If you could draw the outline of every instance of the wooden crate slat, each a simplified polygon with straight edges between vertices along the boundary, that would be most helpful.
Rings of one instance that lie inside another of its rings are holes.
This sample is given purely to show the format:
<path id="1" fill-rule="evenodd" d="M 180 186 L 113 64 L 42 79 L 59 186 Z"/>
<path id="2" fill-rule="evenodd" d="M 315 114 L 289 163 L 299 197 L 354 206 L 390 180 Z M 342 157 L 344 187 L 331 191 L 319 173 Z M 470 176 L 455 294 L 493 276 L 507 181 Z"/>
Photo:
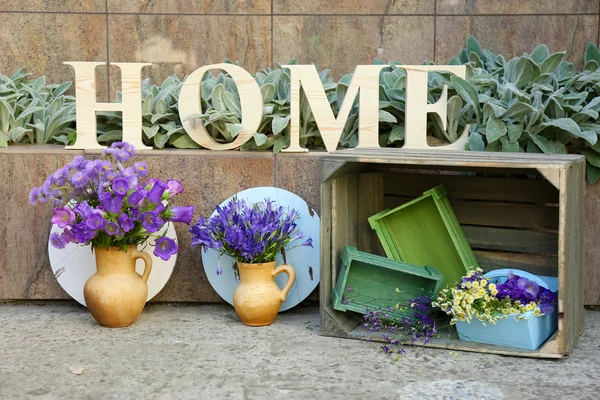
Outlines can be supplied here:
<path id="1" fill-rule="evenodd" d="M 509 203 L 486 201 L 479 201 L 457 200 L 455 199 L 450 201 L 459 222 L 463 225 L 490 226 L 495 227 L 518 228 L 541 231 L 558 231 L 558 207 L 535 204 L 527 204 Z M 385 195 L 383 207 L 391 209 L 412 200 L 412 197 Z"/>
<path id="2" fill-rule="evenodd" d="M 537 253 L 538 254 L 557 254 L 558 250 L 558 233 L 538 232 L 521 230 L 473 226 L 461 226 L 472 248 L 480 250 L 496 250 L 510 252 Z"/>
<path id="3" fill-rule="evenodd" d="M 558 272 L 558 257 L 549 255 L 527 254 L 511 253 L 492 251 L 479 251 L 475 250 L 474 253 L 482 269 L 486 272 L 495 269 L 510 269 L 523 270 L 537 275 L 546 276 L 557 276 Z"/>
<path id="4" fill-rule="evenodd" d="M 383 248 L 374 230 L 371 229 L 368 220 L 369 217 L 383 210 L 383 174 L 376 172 L 374 173 L 362 173 L 358 175 L 358 204 L 360 205 L 357 210 L 358 220 L 358 250 L 374 254 L 384 256 Z"/>
<path id="5" fill-rule="evenodd" d="M 401 174 L 385 173 L 384 178 L 384 195 L 390 195 L 418 197 L 425 191 L 439 184 L 444 184 L 448 191 L 449 199 L 502 201 L 547 204 L 557 204 L 559 200 L 559 192 L 548 182 L 543 180 L 490 178 L 473 176 L 421 174 Z"/>

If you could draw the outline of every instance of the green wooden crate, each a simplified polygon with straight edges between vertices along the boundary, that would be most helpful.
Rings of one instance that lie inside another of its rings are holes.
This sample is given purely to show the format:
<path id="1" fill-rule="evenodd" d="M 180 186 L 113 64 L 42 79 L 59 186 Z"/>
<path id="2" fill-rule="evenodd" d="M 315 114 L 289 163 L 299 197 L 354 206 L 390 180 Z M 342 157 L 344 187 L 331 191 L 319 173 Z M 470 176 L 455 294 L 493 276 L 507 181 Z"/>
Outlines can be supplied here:
<path id="1" fill-rule="evenodd" d="M 430 295 L 437 292 L 441 287 L 444 277 L 436 268 L 426 266 L 425 268 L 416 266 L 360 251 L 351 246 L 345 246 L 342 255 L 342 264 L 337 284 L 332 293 L 332 300 L 333 308 L 340 311 L 352 311 L 365 314 L 370 310 L 381 309 L 387 309 L 399 303 L 405 303 L 409 300 L 424 295 Z M 411 308 L 406 310 L 396 310 L 390 314 L 400 316 L 412 316 Z"/>
<path id="2" fill-rule="evenodd" d="M 389 258 L 415 265 L 422 266 L 428 265 L 437 268 L 444 277 L 444 286 L 451 286 L 457 284 L 462 276 L 469 270 L 479 266 L 474 254 L 456 217 L 448 199 L 444 185 L 439 185 L 425 192 L 423 196 L 390 210 L 385 210 L 370 217 L 369 222 L 379 238 L 386 254 Z"/>

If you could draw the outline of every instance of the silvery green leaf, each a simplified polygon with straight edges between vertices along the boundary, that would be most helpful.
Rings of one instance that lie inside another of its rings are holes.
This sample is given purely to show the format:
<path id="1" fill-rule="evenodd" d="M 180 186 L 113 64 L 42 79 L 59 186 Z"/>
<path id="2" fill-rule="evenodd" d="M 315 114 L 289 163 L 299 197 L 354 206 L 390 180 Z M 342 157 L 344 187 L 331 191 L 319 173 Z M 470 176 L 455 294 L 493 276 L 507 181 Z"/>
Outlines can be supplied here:
<path id="1" fill-rule="evenodd" d="M 499 118 L 508 110 L 494 103 L 490 102 L 484 104 L 483 110 L 484 114 L 484 119 L 489 118 L 490 115 L 492 115 L 496 118 Z"/>
<path id="2" fill-rule="evenodd" d="M 172 114 L 165 114 L 157 113 L 153 115 L 151 119 L 151 123 L 154 124 L 158 121 L 162 119 L 168 119 L 168 117 Z"/>
<path id="3" fill-rule="evenodd" d="M 267 141 L 267 137 L 265 134 L 261 133 L 254 132 L 253 135 L 256 145 L 259 146 L 263 145 Z"/>
<path id="4" fill-rule="evenodd" d="M 520 147 L 519 146 L 518 142 L 511 143 L 507 137 L 503 137 L 500 139 L 502 147 L 502 152 L 519 152 Z"/>
<path id="5" fill-rule="evenodd" d="M 230 112 L 234 113 L 237 117 L 241 118 L 242 113 L 240 101 L 238 95 L 237 97 L 234 93 L 227 91 L 224 94 L 223 99 L 226 107 Z"/>
<path id="6" fill-rule="evenodd" d="M 6 148 L 8 145 L 7 138 L 1 131 L 0 133 L 0 148 Z"/>
<path id="7" fill-rule="evenodd" d="M 582 110 L 582 111 L 575 113 L 572 117 L 573 120 L 581 126 L 581 124 L 589 119 L 597 120 L 599 116 L 599 112 L 592 110 Z"/>
<path id="8" fill-rule="evenodd" d="M 156 102 L 156 113 L 159 114 L 166 114 L 168 111 L 167 105 L 163 99 L 161 99 Z"/>
<path id="9" fill-rule="evenodd" d="M 268 115 L 273 114 L 274 110 L 274 105 L 272 104 L 267 104 L 263 106 L 263 115 Z"/>
<path id="10" fill-rule="evenodd" d="M 182 135 L 171 143 L 174 147 L 178 148 L 187 149 L 197 149 L 202 147 L 196 143 L 193 139 L 187 135 Z"/>
<path id="11" fill-rule="evenodd" d="M 144 126 L 142 128 L 148 139 L 150 139 L 154 137 L 158 131 L 159 131 L 160 127 L 159 125 L 154 125 L 150 127 Z"/>
<path id="12" fill-rule="evenodd" d="M 405 139 L 405 127 L 400 125 L 397 125 L 393 127 L 391 131 L 388 139 L 388 143 L 394 143 L 399 142 Z"/>
<path id="13" fill-rule="evenodd" d="M 383 110 L 379 110 L 379 122 L 384 122 L 393 123 L 397 122 L 397 120 L 395 116 L 388 112 Z"/>
<path id="14" fill-rule="evenodd" d="M 227 107 L 226 106 L 223 98 L 225 90 L 223 84 L 217 84 L 212 91 L 212 104 L 215 110 L 220 111 L 218 112 L 223 112 L 227 111 Z"/>
<path id="15" fill-rule="evenodd" d="M 569 118 L 561 118 L 559 119 L 551 120 L 543 123 L 539 125 L 538 132 L 540 132 L 549 127 L 554 127 L 569 133 L 577 137 L 581 138 L 585 140 L 592 145 L 596 143 L 598 138 L 595 132 L 589 131 L 582 132 L 580 128 L 575 121 Z M 540 145 L 540 148 L 544 149 Z"/>
<path id="16" fill-rule="evenodd" d="M 566 53 L 567 52 L 559 52 L 551 55 L 542 63 L 540 67 L 542 73 L 549 73 L 554 71 L 561 63 Z"/>
<path id="17" fill-rule="evenodd" d="M 177 126 L 175 122 L 173 121 L 168 121 L 168 122 L 159 125 L 165 130 L 168 131 L 173 131 L 177 129 Z"/>
<path id="18" fill-rule="evenodd" d="M 600 134 L 600 124 L 596 123 L 582 123 L 580 124 L 579 125 L 581 130 L 586 131 L 593 131 L 599 134 Z M 597 144 L 595 145 L 598 145 L 598 141 Z"/>
<path id="19" fill-rule="evenodd" d="M 596 63 L 600 64 L 600 52 L 596 46 L 596 45 L 590 42 L 587 46 L 586 49 L 585 56 L 584 61 L 585 59 L 585 63 L 587 63 L 591 61 L 595 61 Z"/>
<path id="20" fill-rule="evenodd" d="M 598 70 L 599 66 L 599 65 L 595 60 L 591 60 L 586 63 L 583 69 L 589 71 L 594 72 Z"/>
<path id="21" fill-rule="evenodd" d="M 267 76 L 263 73 L 261 72 L 257 72 L 255 76 L 255 78 L 259 85 L 262 86 L 264 83 Z"/>
<path id="22" fill-rule="evenodd" d="M 274 135 L 277 135 L 286 128 L 290 121 L 291 117 L 289 114 L 288 116 L 281 118 L 283 117 L 276 116 L 274 117 L 271 123 L 272 127 L 272 131 Z"/>
<path id="23" fill-rule="evenodd" d="M 100 142 L 116 142 L 122 140 L 122 130 L 113 130 L 106 132 L 98 136 L 97 140 Z"/>
<path id="24" fill-rule="evenodd" d="M 67 135 L 58 135 L 60 136 L 55 136 L 54 135 L 53 140 L 59 143 L 61 143 L 65 145 L 69 145 L 70 141 Z"/>
<path id="25" fill-rule="evenodd" d="M 274 154 L 278 154 L 284 148 L 288 146 L 287 140 L 284 136 L 280 136 L 275 139 L 273 145 L 273 152 Z"/>
<path id="26" fill-rule="evenodd" d="M 523 125 L 519 124 L 518 124 L 511 123 L 507 124 L 507 132 L 510 143 L 514 143 L 518 141 L 521 137 L 523 132 Z"/>
<path id="27" fill-rule="evenodd" d="M 230 134 L 232 138 L 233 138 L 237 137 L 243 128 L 243 125 L 238 123 L 239 124 L 234 124 L 226 123 L 225 125 L 227 130 Z"/>
<path id="28" fill-rule="evenodd" d="M 585 156 L 586 160 L 591 164 L 596 167 L 600 167 L 600 154 L 592 149 L 579 149 L 580 153 Z"/>
<path id="29" fill-rule="evenodd" d="M 53 96 L 56 97 L 63 95 L 70 87 L 72 83 L 69 81 L 67 82 L 65 82 L 57 86 L 53 91 Z"/>
<path id="30" fill-rule="evenodd" d="M 592 166 L 590 163 L 587 163 L 587 167 L 586 169 L 588 181 L 592 184 L 594 184 L 600 177 L 600 168 Z M 1 144 L 0 142 L 0 146 L 1 148 Z"/>
<path id="31" fill-rule="evenodd" d="M 566 154 L 566 149 L 563 143 L 550 140 L 543 136 L 535 134 L 530 134 L 530 137 L 535 144 L 541 149 L 543 153 L 548 154 Z"/>
<path id="32" fill-rule="evenodd" d="M 486 138 L 488 143 L 492 143 L 507 133 L 507 128 L 505 124 L 501 120 L 497 118 L 490 118 L 487 123 L 486 128 Z"/>
<path id="33" fill-rule="evenodd" d="M 501 141 L 499 140 L 496 141 L 488 144 L 488 145 L 484 150 L 484 151 L 489 152 L 500 152 L 502 149 Z"/>
<path id="34" fill-rule="evenodd" d="M 213 113 L 209 116 L 208 123 L 216 123 L 214 122 L 222 121 L 232 123 L 239 123 L 239 121 L 233 113 L 225 112 L 218 111 L 218 112 Z"/>
<path id="35" fill-rule="evenodd" d="M 468 145 L 470 150 L 473 151 L 484 151 L 485 145 L 483 140 L 480 134 L 476 132 L 471 132 L 468 139 Z"/>
<path id="36" fill-rule="evenodd" d="M 12 106 L 7 102 L 5 98 L 0 97 L 0 132 L 7 132 L 10 128 L 10 124 L 14 121 L 13 112 L 14 112 Z"/>
<path id="37" fill-rule="evenodd" d="M 457 76 L 452 75 L 450 79 L 452 84 L 457 92 L 465 102 L 471 106 L 475 112 L 477 120 L 481 113 L 481 111 L 476 90 L 470 83 Z"/>
<path id="38" fill-rule="evenodd" d="M 392 72 L 384 72 L 383 75 L 383 82 L 387 88 L 395 88 L 398 80 L 398 77 Z"/>
<path id="39" fill-rule="evenodd" d="M 275 86 L 271 83 L 265 83 L 261 88 L 261 93 L 263 98 L 263 102 L 266 104 L 271 102 L 275 93 Z"/>
<path id="40" fill-rule="evenodd" d="M 274 87 L 277 87 L 279 83 L 279 80 L 281 76 L 281 71 L 282 70 L 278 69 L 269 73 L 264 81 L 264 84 L 260 86 L 262 86 L 267 83 L 271 83 Z"/>
<path id="41" fill-rule="evenodd" d="M 162 134 L 158 135 L 155 135 L 154 138 L 154 144 L 157 148 L 162 149 L 165 145 L 167 143 L 168 137 L 166 134 Z"/>
<path id="42" fill-rule="evenodd" d="M 541 65 L 549 56 L 549 51 L 548 47 L 544 44 L 542 44 L 537 46 L 534 50 L 531 55 L 531 57 L 536 63 Z"/>
<path id="43" fill-rule="evenodd" d="M 393 100 L 405 102 L 405 90 L 396 88 L 385 88 L 384 91 L 388 98 L 393 101 Z"/>
<path id="44" fill-rule="evenodd" d="M 144 98 L 142 105 L 142 114 L 144 115 L 148 115 L 152 113 L 154 102 L 154 95 L 150 94 Z"/>
<path id="45" fill-rule="evenodd" d="M 536 111 L 533 107 L 528 104 L 518 101 L 511 105 L 505 112 L 501 117 L 505 119 L 512 118 L 519 118 L 529 114 L 530 113 Z"/>
<path id="46" fill-rule="evenodd" d="M 10 133 L 11 139 L 14 143 L 19 143 L 24 138 L 27 133 L 32 133 L 31 129 L 27 129 L 22 127 L 16 127 L 12 129 Z"/>
<path id="47" fill-rule="evenodd" d="M 515 66 L 515 81 L 511 82 L 514 83 L 517 88 L 521 89 L 531 84 L 534 80 L 539 74 L 536 74 L 533 66 L 531 62 L 525 57 L 521 57 L 518 61 Z M 547 70 L 542 72 L 548 72 Z"/>
<path id="48" fill-rule="evenodd" d="M 481 47 L 479 43 L 473 36 L 469 35 L 466 42 L 466 51 L 468 55 L 472 52 L 476 53 L 479 57 L 483 57 L 483 53 Z"/>

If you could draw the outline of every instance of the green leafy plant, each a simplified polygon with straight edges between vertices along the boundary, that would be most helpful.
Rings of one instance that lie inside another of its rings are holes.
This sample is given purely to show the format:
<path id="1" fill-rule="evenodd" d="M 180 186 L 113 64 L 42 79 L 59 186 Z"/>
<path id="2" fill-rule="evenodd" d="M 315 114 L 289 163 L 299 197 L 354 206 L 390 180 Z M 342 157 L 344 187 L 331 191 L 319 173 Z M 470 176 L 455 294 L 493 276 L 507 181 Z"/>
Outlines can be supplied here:
<path id="1" fill-rule="evenodd" d="M 64 95 L 71 85 L 71 82 L 47 85 L 43 76 L 36 79 L 27 79 L 28 75 L 21 68 L 10 77 L 0 74 L 0 147 L 5 147 L 10 143 L 58 143 L 67 144 L 74 138 L 75 108 L 75 97 Z"/>

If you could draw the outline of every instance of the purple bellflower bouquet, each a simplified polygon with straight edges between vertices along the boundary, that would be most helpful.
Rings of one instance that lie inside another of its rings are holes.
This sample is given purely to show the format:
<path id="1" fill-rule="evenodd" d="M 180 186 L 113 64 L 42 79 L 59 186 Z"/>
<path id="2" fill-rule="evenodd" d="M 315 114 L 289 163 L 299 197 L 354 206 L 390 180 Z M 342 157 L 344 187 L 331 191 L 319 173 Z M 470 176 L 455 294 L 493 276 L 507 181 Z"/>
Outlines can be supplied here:
<path id="1" fill-rule="evenodd" d="M 68 165 L 59 169 L 46 179 L 42 186 L 33 188 L 30 193 L 30 204 L 49 203 L 54 204 L 54 214 L 51 221 L 63 229 L 63 233 L 52 233 L 50 240 L 52 245 L 57 248 L 64 248 L 69 242 L 109 249 L 114 245 L 124 250 L 130 245 L 142 244 L 154 240 L 154 255 L 166 261 L 179 250 L 175 241 L 159 233 L 165 224 L 172 222 L 182 222 L 189 224 L 193 219 L 194 206 L 172 206 L 168 204 L 173 197 L 183 192 L 183 187 L 179 181 L 172 179 L 165 181 L 154 178 L 148 178 L 148 165 L 142 161 L 128 165 L 135 152 L 133 146 L 125 142 L 118 142 L 103 151 L 103 159 L 89 160 L 78 154 Z"/>
<path id="2" fill-rule="evenodd" d="M 213 249 L 223 254 L 227 254 L 239 262 L 246 263 L 265 263 L 275 261 L 276 255 L 293 242 L 304 239 L 302 232 L 297 227 L 296 221 L 301 215 L 294 209 L 287 211 L 281 206 L 277 207 L 268 198 L 263 202 L 252 204 L 234 197 L 222 207 L 218 205 L 215 215 L 207 219 L 200 217 L 190 229 L 192 236 L 192 245 L 207 249 Z M 296 246 L 312 246 L 312 238 L 308 238 Z M 220 274 L 219 269 L 216 274 Z"/>

